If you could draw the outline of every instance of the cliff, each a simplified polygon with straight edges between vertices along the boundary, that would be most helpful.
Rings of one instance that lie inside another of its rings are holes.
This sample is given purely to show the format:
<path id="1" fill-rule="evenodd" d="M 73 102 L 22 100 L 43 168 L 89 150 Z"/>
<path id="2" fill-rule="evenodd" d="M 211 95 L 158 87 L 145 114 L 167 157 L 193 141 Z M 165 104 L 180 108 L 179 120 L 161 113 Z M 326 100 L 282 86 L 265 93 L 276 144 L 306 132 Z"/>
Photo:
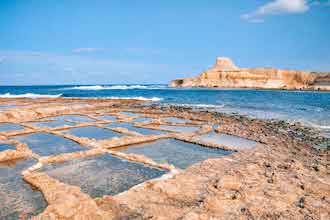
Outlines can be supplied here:
<path id="1" fill-rule="evenodd" d="M 273 89 L 290 89 L 313 90 L 330 90 L 330 73 L 320 73 L 303 71 L 289 70 L 285 70 L 270 68 L 239 68 L 228 58 L 218 57 L 214 66 L 200 74 L 199 76 L 191 78 L 184 78 L 173 80 L 169 85 L 173 87 L 210 87 L 233 88 L 250 88 Z"/>

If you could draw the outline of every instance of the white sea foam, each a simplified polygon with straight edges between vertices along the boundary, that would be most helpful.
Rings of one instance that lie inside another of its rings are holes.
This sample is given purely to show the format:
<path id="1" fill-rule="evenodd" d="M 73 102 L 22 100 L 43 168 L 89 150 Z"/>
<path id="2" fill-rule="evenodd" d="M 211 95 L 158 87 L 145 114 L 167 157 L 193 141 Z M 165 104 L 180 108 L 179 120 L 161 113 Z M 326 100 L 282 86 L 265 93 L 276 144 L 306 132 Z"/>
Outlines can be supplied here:
<path id="1" fill-rule="evenodd" d="M 317 129 L 324 130 L 329 130 L 330 132 L 330 125 L 323 125 L 317 124 L 309 121 L 305 123 L 305 124 L 315 128 Z"/>
<path id="2" fill-rule="evenodd" d="M 102 90 L 109 89 L 108 87 L 96 85 L 94 86 L 78 86 L 67 88 L 65 89 L 74 90 Z"/>
<path id="3" fill-rule="evenodd" d="M 29 93 L 21 94 L 16 94 L 18 95 L 14 94 L 7 93 L 5 94 L 0 94 L 0 98 L 56 98 L 61 97 L 62 94 L 51 95 L 47 94 L 48 95 L 40 94 Z"/>
<path id="4" fill-rule="evenodd" d="M 195 108 L 193 107 L 200 108 L 222 108 L 226 106 L 222 104 L 221 105 L 207 104 L 170 104 L 173 105 L 185 107 L 190 107 Z"/>
<path id="5" fill-rule="evenodd" d="M 62 90 L 119 90 L 136 89 L 157 89 L 166 88 L 166 86 L 160 86 L 162 85 L 156 86 L 136 85 L 117 85 L 107 86 L 97 85 L 94 85 L 90 86 L 78 86 L 61 89 Z"/>
<path id="6" fill-rule="evenodd" d="M 135 100 L 150 101 L 161 101 L 164 99 L 157 97 L 148 98 L 140 96 L 136 97 L 121 97 L 113 96 L 111 97 L 106 97 L 109 99 L 124 99 L 131 100 L 129 99 Z"/>

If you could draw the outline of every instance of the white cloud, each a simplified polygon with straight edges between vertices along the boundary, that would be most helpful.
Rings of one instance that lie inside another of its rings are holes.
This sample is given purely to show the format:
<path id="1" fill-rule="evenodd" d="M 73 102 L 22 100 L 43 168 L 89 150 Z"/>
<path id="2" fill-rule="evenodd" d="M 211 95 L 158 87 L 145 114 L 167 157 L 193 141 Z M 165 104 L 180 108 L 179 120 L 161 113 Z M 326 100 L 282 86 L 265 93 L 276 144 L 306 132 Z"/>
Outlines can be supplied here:
<path id="1" fill-rule="evenodd" d="M 76 48 L 75 50 L 74 48 L 72 52 L 77 53 L 87 53 L 101 51 L 104 49 L 98 48 Z"/>
<path id="2" fill-rule="evenodd" d="M 307 1 L 303 0 L 274 0 L 260 7 L 255 11 L 247 14 L 242 15 L 242 18 L 251 22 L 263 22 L 265 16 L 271 15 L 286 14 L 303 13 L 309 10 L 309 7 Z"/>

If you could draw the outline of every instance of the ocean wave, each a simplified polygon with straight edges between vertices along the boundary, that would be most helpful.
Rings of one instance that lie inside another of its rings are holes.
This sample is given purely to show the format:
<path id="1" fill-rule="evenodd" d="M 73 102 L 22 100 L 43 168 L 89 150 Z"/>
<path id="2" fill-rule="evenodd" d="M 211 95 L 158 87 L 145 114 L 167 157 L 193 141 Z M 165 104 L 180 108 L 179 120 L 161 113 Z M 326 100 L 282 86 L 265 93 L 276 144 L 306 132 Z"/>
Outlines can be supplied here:
<path id="1" fill-rule="evenodd" d="M 158 101 L 162 101 L 164 99 L 157 97 L 148 98 L 140 96 L 136 97 L 121 97 L 113 96 L 111 97 L 106 97 L 109 99 L 125 99 L 130 100 L 130 99 L 134 100 L 149 101 L 154 101 L 154 102 Z"/>
<path id="2" fill-rule="evenodd" d="M 219 105 L 211 104 L 170 104 L 173 105 L 185 107 L 190 107 L 195 108 L 193 107 L 200 108 L 223 108 L 226 106 L 223 104 Z"/>
<path id="3" fill-rule="evenodd" d="M 91 86 L 78 86 L 61 89 L 62 90 L 119 90 L 136 89 L 159 89 L 166 88 L 166 86 L 155 86 L 149 85 L 151 86 L 143 85 L 118 85 L 106 86 L 98 85 L 95 85 Z"/>
<path id="4" fill-rule="evenodd" d="M 330 125 L 323 125 L 317 124 L 309 121 L 305 123 L 305 124 L 320 130 L 329 130 L 330 132 Z"/>
<path id="5" fill-rule="evenodd" d="M 13 94 L 7 93 L 5 94 L 0 94 L 0 98 L 57 98 L 62 96 L 62 94 L 51 95 L 47 94 L 48 95 L 40 94 L 29 93 L 21 94 Z"/>
<path id="6" fill-rule="evenodd" d="M 94 85 L 96 86 L 78 86 L 67 88 L 65 89 L 70 90 L 102 90 L 109 89 L 108 87 L 104 86 Z"/>

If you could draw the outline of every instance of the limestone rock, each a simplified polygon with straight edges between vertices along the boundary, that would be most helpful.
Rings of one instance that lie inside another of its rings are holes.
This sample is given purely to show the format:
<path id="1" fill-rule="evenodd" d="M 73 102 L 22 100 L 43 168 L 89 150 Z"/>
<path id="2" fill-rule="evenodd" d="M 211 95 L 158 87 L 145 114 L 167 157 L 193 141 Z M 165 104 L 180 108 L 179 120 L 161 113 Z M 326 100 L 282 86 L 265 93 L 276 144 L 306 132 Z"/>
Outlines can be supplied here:
<path id="1" fill-rule="evenodd" d="M 238 68 L 230 58 L 218 57 L 214 66 L 200 74 L 199 76 L 191 78 L 184 78 L 173 80 L 170 84 L 171 87 L 211 87 L 234 88 L 252 88 L 275 89 L 325 90 L 330 90 L 330 73 L 319 73 L 303 71 L 289 70 L 283 70 L 271 68 Z"/>

